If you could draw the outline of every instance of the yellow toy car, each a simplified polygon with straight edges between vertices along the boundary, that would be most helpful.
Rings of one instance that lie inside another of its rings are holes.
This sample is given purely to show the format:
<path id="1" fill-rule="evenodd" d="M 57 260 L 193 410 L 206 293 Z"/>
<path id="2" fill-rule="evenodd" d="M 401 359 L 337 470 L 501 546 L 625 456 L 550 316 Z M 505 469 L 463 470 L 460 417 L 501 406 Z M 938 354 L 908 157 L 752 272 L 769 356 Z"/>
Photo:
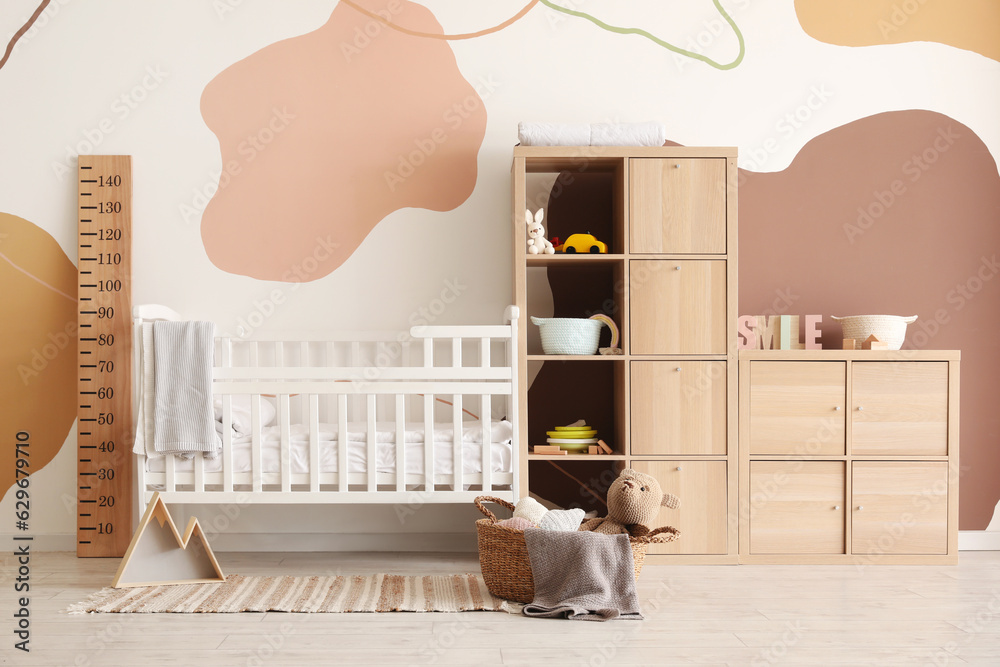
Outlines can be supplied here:
<path id="1" fill-rule="evenodd" d="M 589 233 L 577 233 L 569 236 L 566 241 L 555 248 L 555 252 L 573 253 L 607 254 L 607 244 L 598 240 L 597 238 Z"/>

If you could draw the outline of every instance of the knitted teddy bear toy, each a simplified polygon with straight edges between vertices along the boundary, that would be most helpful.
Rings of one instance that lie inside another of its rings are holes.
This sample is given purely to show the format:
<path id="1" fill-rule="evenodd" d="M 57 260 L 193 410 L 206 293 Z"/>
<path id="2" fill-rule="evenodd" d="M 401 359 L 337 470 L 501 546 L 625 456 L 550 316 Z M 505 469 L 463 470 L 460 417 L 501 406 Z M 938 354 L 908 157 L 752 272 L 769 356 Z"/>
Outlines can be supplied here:
<path id="1" fill-rule="evenodd" d="M 657 480 L 652 476 L 625 468 L 611 485 L 607 496 L 608 516 L 595 518 L 585 521 L 580 527 L 580 531 L 591 531 L 604 534 L 628 534 L 634 537 L 652 537 L 664 532 L 677 533 L 675 529 L 668 527 L 663 527 L 650 530 L 649 525 L 656 517 L 661 507 L 665 507 L 673 509 L 679 507 L 680 500 L 672 494 L 663 492 Z"/>
<path id="2" fill-rule="evenodd" d="M 527 252 L 530 254 L 554 254 L 554 248 L 552 243 L 545 238 L 545 230 L 541 223 L 543 218 L 544 213 L 544 209 L 540 209 L 533 216 L 530 210 L 526 210 L 526 219 L 528 240 L 527 241 Z"/>

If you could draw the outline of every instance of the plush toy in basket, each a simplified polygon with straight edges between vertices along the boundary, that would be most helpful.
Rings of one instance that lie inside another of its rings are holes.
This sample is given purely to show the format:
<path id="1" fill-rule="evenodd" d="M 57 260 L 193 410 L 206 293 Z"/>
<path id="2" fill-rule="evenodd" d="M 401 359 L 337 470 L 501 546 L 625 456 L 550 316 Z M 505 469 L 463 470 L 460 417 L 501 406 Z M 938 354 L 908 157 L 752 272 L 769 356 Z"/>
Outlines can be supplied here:
<path id="1" fill-rule="evenodd" d="M 673 534 L 675 539 L 678 533 L 672 527 L 659 527 L 651 530 L 649 526 L 656 517 L 661 507 L 674 509 L 679 507 L 680 500 L 672 494 L 663 492 L 655 477 L 626 468 L 612 484 L 608 493 L 608 516 L 591 519 L 583 523 L 579 529 L 606 534 L 627 534 L 634 538 L 650 538 L 665 533 Z"/>
<path id="2" fill-rule="evenodd" d="M 661 506 L 675 508 L 680 504 L 675 495 L 663 493 L 656 479 L 627 468 L 612 485 L 608 494 L 609 516 L 585 521 L 579 529 L 611 534 L 627 533 L 632 548 L 635 576 L 639 576 L 644 562 L 648 545 L 673 541 L 680 535 L 680 531 L 670 526 L 649 529 L 649 523 L 654 520 Z M 494 596 L 527 604 L 534 599 L 534 583 L 523 530 L 500 520 L 484 506 L 482 502 L 494 502 L 514 512 L 515 506 L 504 500 L 488 496 L 480 496 L 475 499 L 475 506 L 487 517 L 476 522 L 481 569 L 485 583 Z"/>

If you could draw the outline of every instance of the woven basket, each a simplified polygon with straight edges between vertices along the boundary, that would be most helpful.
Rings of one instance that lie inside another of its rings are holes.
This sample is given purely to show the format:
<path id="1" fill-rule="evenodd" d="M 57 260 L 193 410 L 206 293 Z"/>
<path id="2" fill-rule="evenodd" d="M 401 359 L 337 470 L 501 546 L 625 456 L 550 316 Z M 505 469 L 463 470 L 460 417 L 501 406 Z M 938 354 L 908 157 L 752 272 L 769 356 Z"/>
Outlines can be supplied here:
<path id="1" fill-rule="evenodd" d="M 479 496 L 474 500 L 475 506 L 487 517 L 476 521 L 479 554 L 482 574 L 487 587 L 494 596 L 526 604 L 534 600 L 534 582 L 523 531 L 497 525 L 498 519 L 482 502 L 490 502 L 500 505 L 513 512 L 515 506 L 504 500 L 490 496 Z M 630 537 L 636 579 L 640 575 L 644 562 L 648 545 L 652 543 L 663 543 L 675 540 L 679 535 L 679 530 L 667 526 L 669 532 L 658 534 L 652 537 Z"/>
<path id="2" fill-rule="evenodd" d="M 887 343 L 888 349 L 899 350 L 904 342 L 907 325 L 915 321 L 917 316 L 906 317 L 887 315 L 862 315 L 839 317 L 833 315 L 832 319 L 841 323 L 843 331 L 843 339 L 855 339 L 862 342 L 866 340 L 873 334 L 882 342 Z"/>
<path id="3" fill-rule="evenodd" d="M 541 318 L 532 316 L 530 320 L 540 328 L 540 335 L 543 352 L 550 355 L 595 355 L 598 350 L 601 326 L 608 326 L 612 333 L 611 348 L 618 347 L 619 330 L 611 318 L 601 313 L 588 318 Z"/>

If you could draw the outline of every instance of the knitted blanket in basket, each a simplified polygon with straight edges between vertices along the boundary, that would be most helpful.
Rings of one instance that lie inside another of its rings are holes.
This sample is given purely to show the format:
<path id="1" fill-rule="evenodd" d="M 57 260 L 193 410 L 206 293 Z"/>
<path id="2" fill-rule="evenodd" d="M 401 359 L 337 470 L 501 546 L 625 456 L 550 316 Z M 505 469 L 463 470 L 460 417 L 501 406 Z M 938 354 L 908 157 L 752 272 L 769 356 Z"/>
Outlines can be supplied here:
<path id="1" fill-rule="evenodd" d="M 565 532 L 531 529 L 525 531 L 525 540 L 534 581 L 534 600 L 523 608 L 523 614 L 527 616 L 599 621 L 615 619 L 642 620 L 642 616 L 637 596 L 632 549 L 627 535 L 606 535 L 589 532 Z"/>

